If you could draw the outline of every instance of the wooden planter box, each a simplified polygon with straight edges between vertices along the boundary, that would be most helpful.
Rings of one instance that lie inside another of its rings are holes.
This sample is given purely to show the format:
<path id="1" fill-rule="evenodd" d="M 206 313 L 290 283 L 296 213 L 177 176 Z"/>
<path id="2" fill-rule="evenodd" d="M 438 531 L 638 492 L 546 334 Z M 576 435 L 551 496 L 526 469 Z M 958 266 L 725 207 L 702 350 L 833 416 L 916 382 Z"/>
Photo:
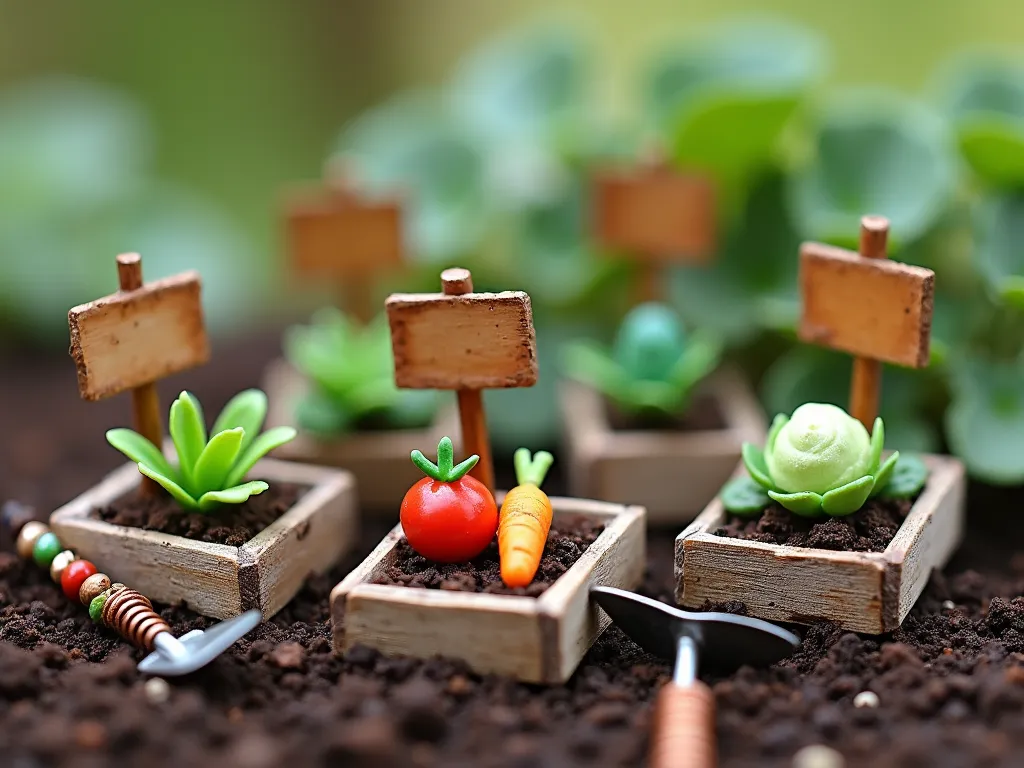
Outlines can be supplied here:
<path id="1" fill-rule="evenodd" d="M 411 450 L 418 449 L 432 456 L 440 439 L 447 435 L 454 441 L 458 452 L 461 432 L 455 402 L 446 402 L 440 409 L 432 426 L 421 429 L 353 433 L 333 439 L 325 439 L 300 431 L 296 439 L 278 448 L 272 455 L 281 459 L 346 469 L 355 476 L 359 503 L 362 510 L 397 518 L 397 509 L 407 489 L 423 476 L 410 459 Z M 271 363 L 265 375 L 264 388 L 269 400 L 267 428 L 295 425 L 294 414 L 296 404 L 308 389 L 308 382 L 287 360 L 279 359 Z"/>
<path id="2" fill-rule="evenodd" d="M 334 649 L 339 652 L 361 643 L 387 654 L 428 658 L 439 655 L 461 659 L 479 673 L 496 673 L 535 683 L 559 683 L 567 680 L 610 619 L 589 601 L 589 586 L 602 585 L 631 589 L 639 585 L 645 569 L 645 512 L 639 507 L 553 497 L 555 520 L 567 515 L 582 515 L 603 520 L 607 526 L 580 559 L 538 598 L 436 590 L 368 583 L 393 561 L 395 545 L 405 536 L 400 525 L 396 526 L 361 565 L 332 590 L 331 601 Z"/>
<path id="3" fill-rule="evenodd" d="M 354 478 L 346 472 L 264 459 L 249 473 L 251 478 L 310 486 L 291 509 L 241 547 L 195 541 L 179 536 L 107 523 L 92 516 L 93 511 L 137 489 L 141 476 L 136 464 L 125 465 L 108 476 L 101 483 L 53 513 L 49 523 L 64 545 L 120 581 L 155 600 L 170 603 L 183 602 L 199 613 L 222 620 L 253 608 L 259 608 L 266 619 L 276 613 L 296 594 L 310 573 L 327 571 L 348 551 L 356 540 L 358 520 Z"/>
<path id="4" fill-rule="evenodd" d="M 762 443 L 766 434 L 766 422 L 760 405 L 744 378 L 733 370 L 723 369 L 711 375 L 700 387 L 715 399 L 726 425 L 724 429 L 705 431 L 621 431 L 612 428 L 605 399 L 598 391 L 577 382 L 567 381 L 561 385 L 560 396 L 571 492 L 578 496 L 639 505 L 647 509 L 649 525 L 680 523 L 692 520 L 717 493 L 732 473 L 740 457 L 742 442 Z"/>
<path id="5" fill-rule="evenodd" d="M 711 502 L 703 513 L 677 537 L 675 547 L 676 602 L 695 609 L 705 602 L 741 601 L 753 616 L 769 620 L 802 623 L 827 620 L 839 623 L 845 629 L 877 635 L 898 628 L 923 590 L 933 569 L 942 567 L 955 550 L 963 532 L 966 481 L 963 464 L 947 456 L 924 456 L 931 473 L 924 489 L 891 543 L 883 552 L 842 552 L 769 544 L 714 535 L 710 532 L 724 523 L 727 515 L 719 498 Z"/>

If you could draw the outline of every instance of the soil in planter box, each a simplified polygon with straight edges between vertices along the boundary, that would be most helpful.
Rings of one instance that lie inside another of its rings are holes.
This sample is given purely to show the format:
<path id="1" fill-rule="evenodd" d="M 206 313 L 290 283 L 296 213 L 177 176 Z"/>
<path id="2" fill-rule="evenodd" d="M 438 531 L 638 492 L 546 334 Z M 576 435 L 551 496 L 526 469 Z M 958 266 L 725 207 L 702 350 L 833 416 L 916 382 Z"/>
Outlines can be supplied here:
<path id="1" fill-rule="evenodd" d="M 178 536 L 197 541 L 234 546 L 243 545 L 291 509 L 308 488 L 288 483 L 273 483 L 266 492 L 251 497 L 241 505 L 225 506 L 211 513 L 186 512 L 168 495 L 144 496 L 138 492 L 132 492 L 103 507 L 96 509 L 93 514 L 105 522 Z"/>
<path id="2" fill-rule="evenodd" d="M 871 499 L 860 511 L 844 517 L 808 518 L 793 514 L 778 504 L 773 504 L 756 517 L 731 515 L 725 524 L 712 531 L 716 535 L 774 544 L 840 551 L 880 552 L 885 550 L 896 534 L 913 505 L 913 500 Z"/>
<path id="3" fill-rule="evenodd" d="M 545 591 L 577 561 L 603 530 L 604 525 L 584 517 L 562 518 L 551 527 L 538 572 L 533 582 L 525 588 L 507 588 L 501 580 L 498 548 L 496 539 L 479 557 L 468 563 L 456 564 L 441 564 L 430 561 L 416 553 L 404 538 L 396 547 L 394 564 L 386 568 L 383 574 L 374 579 L 372 583 L 420 588 L 537 597 Z"/>
<path id="4" fill-rule="evenodd" d="M 681 432 L 722 430 L 726 428 L 726 423 L 716 398 L 709 394 L 702 393 L 696 395 L 685 412 L 671 417 L 656 413 L 649 415 L 637 415 L 625 413 L 609 400 L 605 400 L 610 427 L 616 431 L 677 431 Z"/>

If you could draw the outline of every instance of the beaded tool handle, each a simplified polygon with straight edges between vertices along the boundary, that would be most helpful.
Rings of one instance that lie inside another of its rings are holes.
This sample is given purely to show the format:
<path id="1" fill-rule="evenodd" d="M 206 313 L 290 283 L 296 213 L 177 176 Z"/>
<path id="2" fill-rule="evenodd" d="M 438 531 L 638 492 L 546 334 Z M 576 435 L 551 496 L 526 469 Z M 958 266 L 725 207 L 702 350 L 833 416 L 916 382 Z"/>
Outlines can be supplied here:
<path id="1" fill-rule="evenodd" d="M 19 556 L 49 570 L 51 578 L 58 584 L 67 598 L 87 606 L 92 621 L 113 630 L 134 645 L 151 653 L 139 665 L 140 671 L 166 675 L 186 674 L 207 664 L 261 622 L 263 616 L 259 610 L 249 611 L 204 631 L 195 629 L 179 639 L 173 636 L 170 626 L 155 610 L 147 597 L 121 583 L 113 583 L 109 576 L 99 572 L 94 564 L 78 557 L 70 550 L 64 548 L 56 534 L 44 523 L 31 519 L 31 510 L 14 503 L 8 503 L 3 509 L 2 522 L 16 540 L 16 548 Z"/>
<path id="2" fill-rule="evenodd" d="M 109 576 L 99 572 L 91 562 L 79 558 L 70 550 L 64 549 L 58 537 L 44 523 L 32 520 L 23 524 L 17 534 L 17 552 L 23 559 L 32 559 L 38 566 L 49 569 L 50 575 L 69 600 L 80 602 L 87 607 L 92 620 L 115 631 L 134 645 L 148 651 L 154 651 L 157 635 L 171 632 L 169 624 L 155 612 L 148 598 L 120 583 L 113 583 Z"/>

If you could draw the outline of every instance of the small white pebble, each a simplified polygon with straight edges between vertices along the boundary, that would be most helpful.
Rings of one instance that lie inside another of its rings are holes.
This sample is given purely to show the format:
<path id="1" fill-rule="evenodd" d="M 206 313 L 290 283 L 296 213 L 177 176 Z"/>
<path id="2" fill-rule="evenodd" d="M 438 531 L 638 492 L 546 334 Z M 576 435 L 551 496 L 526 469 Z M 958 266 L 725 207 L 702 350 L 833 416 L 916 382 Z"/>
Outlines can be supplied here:
<path id="1" fill-rule="evenodd" d="M 171 695 L 171 688 L 167 681 L 157 676 L 146 681 L 144 685 L 144 692 L 148 701 L 154 704 L 160 704 L 168 701 Z"/>
<path id="2" fill-rule="evenodd" d="M 853 700 L 854 707 L 862 708 L 866 707 L 873 708 L 878 707 L 880 702 L 878 695 L 871 691 L 862 691 L 855 696 Z"/>
<path id="3" fill-rule="evenodd" d="M 799 750 L 793 757 L 792 768 L 845 768 L 846 763 L 844 757 L 837 751 L 824 745 L 810 745 Z"/>
<path id="4" fill-rule="evenodd" d="M 956 604 L 951 600 L 945 600 L 942 604 L 942 608 L 948 611 L 956 609 Z"/>

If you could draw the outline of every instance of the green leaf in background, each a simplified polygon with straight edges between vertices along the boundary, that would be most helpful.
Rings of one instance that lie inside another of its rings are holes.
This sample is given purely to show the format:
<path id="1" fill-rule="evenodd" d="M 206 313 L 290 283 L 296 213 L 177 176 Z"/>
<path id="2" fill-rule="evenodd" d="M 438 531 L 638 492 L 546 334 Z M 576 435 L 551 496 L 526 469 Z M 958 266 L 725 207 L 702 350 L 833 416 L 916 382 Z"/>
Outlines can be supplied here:
<path id="1" fill-rule="evenodd" d="M 730 480 L 723 488 L 720 493 L 720 497 L 726 510 L 730 513 L 743 516 L 757 514 L 770 505 L 771 500 L 764 489 L 750 478 L 745 476 Z"/>
<path id="2" fill-rule="evenodd" d="M 512 34 L 492 40 L 465 58 L 452 81 L 451 92 L 455 112 L 473 135 L 486 145 L 516 152 L 522 146 L 541 145 L 556 148 L 564 142 L 580 136 L 583 126 L 589 52 L 577 29 L 567 25 L 548 23 L 517 30 Z"/>
<path id="3" fill-rule="evenodd" d="M 884 215 L 891 221 L 890 242 L 892 249 L 919 237 L 937 223 L 952 195 L 956 176 L 952 143 L 944 122 L 929 109 L 898 94 L 880 91 L 861 91 L 846 94 L 827 108 L 822 116 L 814 158 L 790 178 L 789 200 L 798 230 L 806 237 L 856 247 L 861 217 L 866 214 Z"/>
<path id="4" fill-rule="evenodd" d="M 689 326 L 711 330 L 733 343 L 748 341 L 762 329 L 783 330 L 795 328 L 799 309 L 797 299 L 797 272 L 800 241 L 784 204 L 784 179 L 780 172 L 774 171 L 762 176 L 748 195 L 742 214 L 727 230 L 722 248 L 714 262 L 705 266 L 686 266 L 674 270 L 671 277 L 671 291 L 673 303 Z"/>
<path id="5" fill-rule="evenodd" d="M 1020 306 L 1022 279 L 1024 275 L 1024 191 L 1008 191 L 987 196 L 978 206 L 977 230 L 976 267 L 994 293 L 1016 306 Z"/>
<path id="6" fill-rule="evenodd" d="M 879 477 L 880 489 L 877 494 L 885 498 L 911 498 L 923 488 L 930 472 L 922 459 L 911 454 L 899 456 L 891 471 L 891 474 L 883 484 Z"/>
<path id="7" fill-rule="evenodd" d="M 952 369 L 953 400 L 945 416 L 947 438 L 954 453 L 962 459 L 972 477 L 995 484 L 1016 484 L 1024 481 L 1024 363 L 1020 360 L 1005 362 L 971 358 L 959 361 Z"/>
<path id="8" fill-rule="evenodd" d="M 44 81 L 0 94 L 0 290 L 0 315 L 10 316 L 20 332 L 42 343 L 67 343 L 67 309 L 117 290 L 115 255 L 128 251 L 141 252 L 147 281 L 202 265 L 205 309 L 208 323 L 215 332 L 245 323 L 243 311 L 265 287 L 265 277 L 253 264 L 235 229 L 217 210 L 187 191 L 154 179 L 147 167 L 150 140 L 146 124 L 132 103 L 102 88 L 66 81 Z"/>
<path id="9" fill-rule="evenodd" d="M 407 222 L 407 236 L 414 256 L 432 262 L 447 261 L 477 248 L 483 236 L 487 213 L 487 200 L 484 191 L 484 164 L 478 150 L 467 133 L 446 110 L 438 94 L 414 93 L 395 98 L 362 115 L 345 128 L 337 144 L 336 157 L 345 160 L 356 184 L 361 185 L 371 193 L 398 192 L 408 195 L 411 214 Z"/>
<path id="10" fill-rule="evenodd" d="M 683 167 L 706 170 L 714 177 L 727 197 L 735 196 L 736 188 L 775 157 L 783 132 L 826 66 L 822 39 L 802 27 L 772 20 L 753 20 L 722 25 L 664 52 L 655 62 L 649 76 L 646 91 L 647 110 L 667 142 L 674 160 Z"/>
<path id="11" fill-rule="evenodd" d="M 845 408 L 848 403 L 852 365 L 850 356 L 815 347 L 800 345 L 781 356 L 766 372 L 761 384 L 761 398 L 768 413 L 791 413 L 802 404 L 810 402 L 830 403 Z M 931 390 L 934 384 L 928 371 L 916 371 L 888 366 L 884 370 L 880 412 L 885 424 L 886 447 L 906 451 L 929 452 L 939 448 L 940 439 L 929 418 L 929 405 L 933 397 Z"/>
<path id="12" fill-rule="evenodd" d="M 982 181 L 996 187 L 1019 186 L 1024 180 L 1024 61 L 984 55 L 966 55 L 958 58 L 948 69 L 946 76 L 946 104 L 963 157 Z"/>

